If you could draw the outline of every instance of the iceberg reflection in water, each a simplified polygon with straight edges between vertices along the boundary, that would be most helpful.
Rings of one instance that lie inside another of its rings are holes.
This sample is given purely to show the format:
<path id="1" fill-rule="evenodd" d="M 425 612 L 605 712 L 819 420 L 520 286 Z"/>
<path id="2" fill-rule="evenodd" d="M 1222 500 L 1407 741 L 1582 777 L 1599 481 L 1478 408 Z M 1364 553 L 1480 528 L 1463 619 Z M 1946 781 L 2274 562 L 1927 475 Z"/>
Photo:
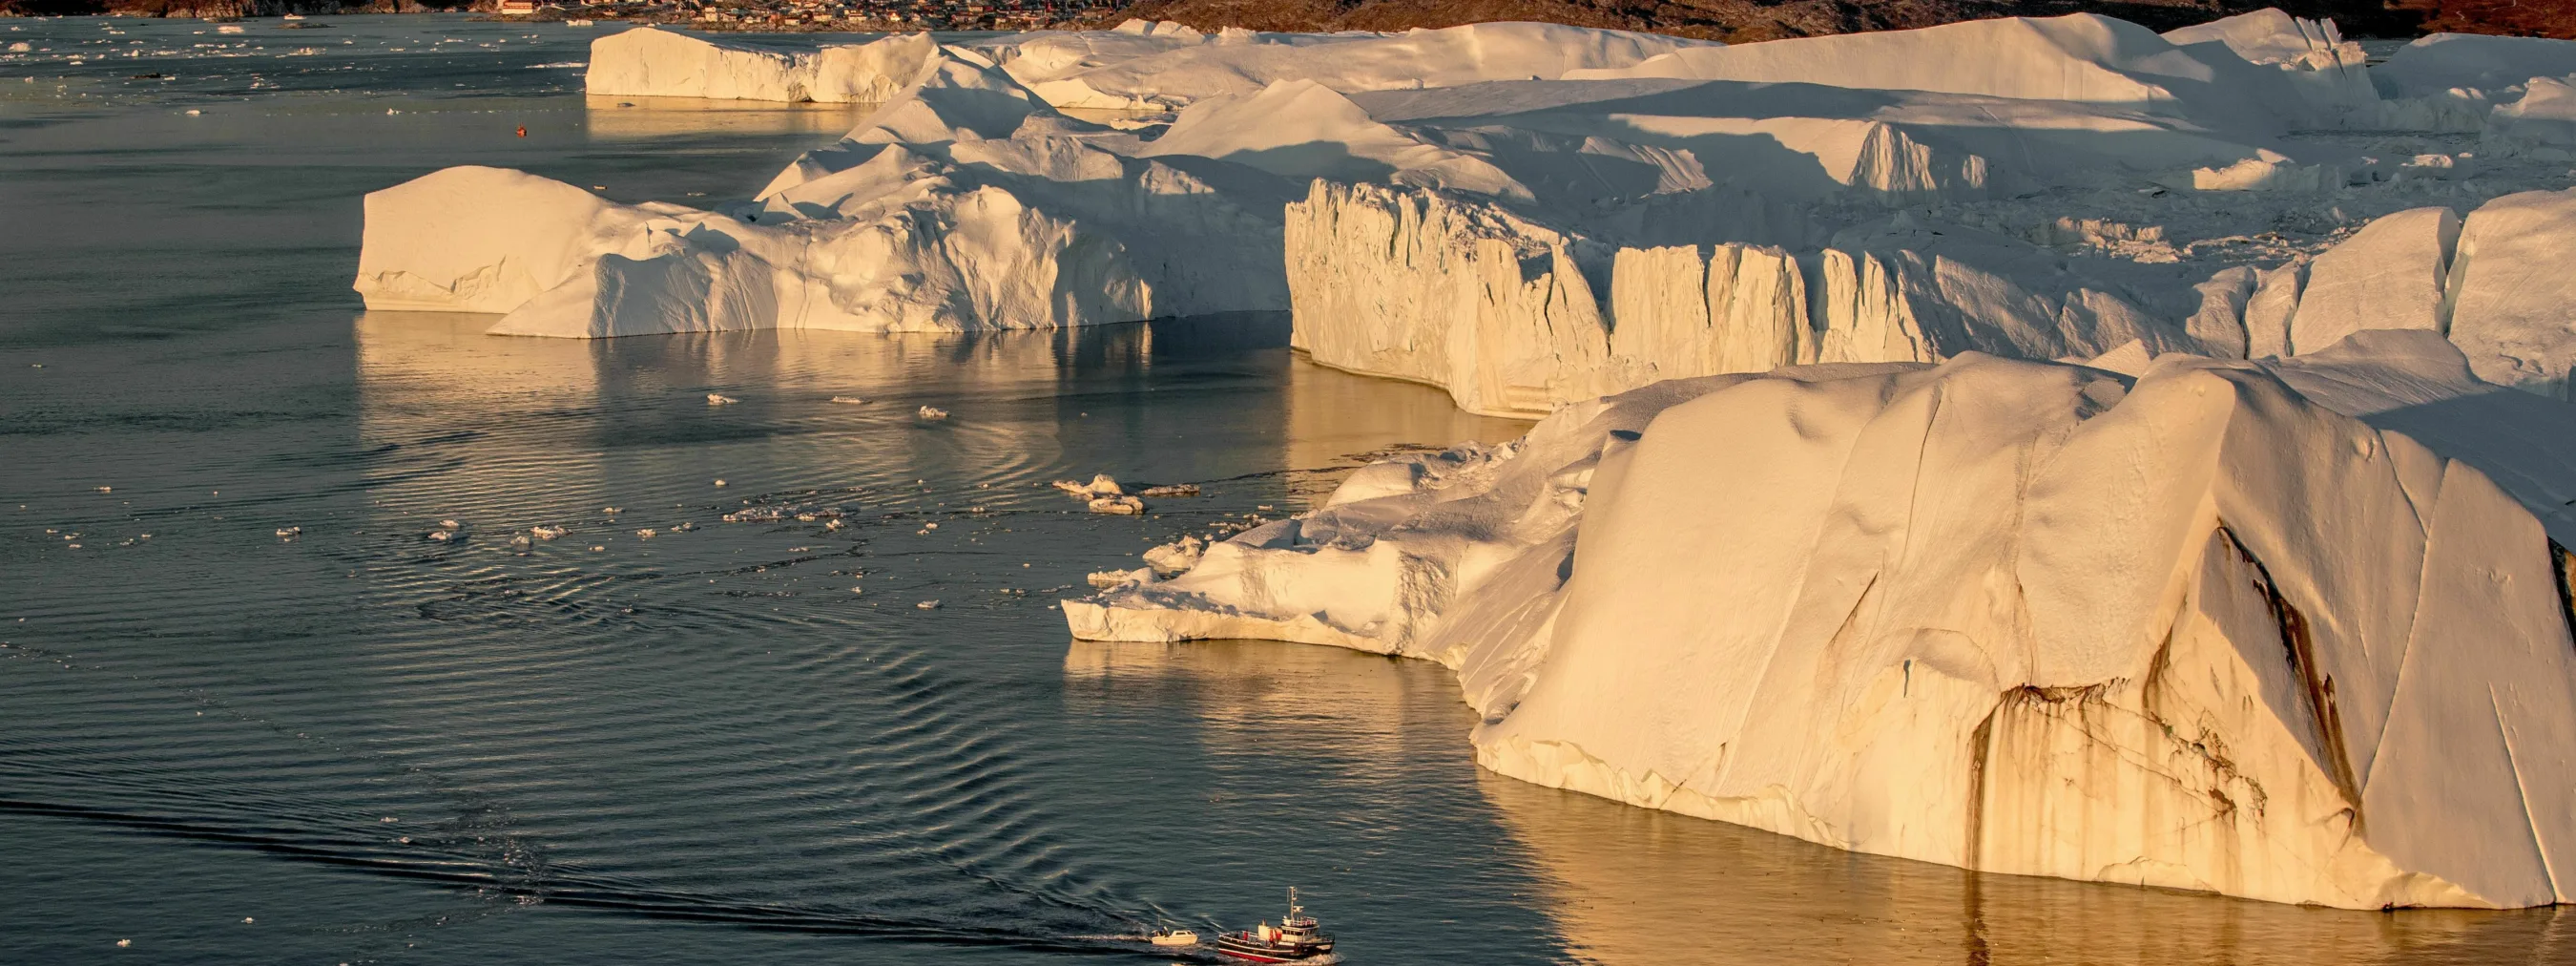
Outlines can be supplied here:
<path id="1" fill-rule="evenodd" d="M 1527 784 L 1474 768 L 1442 745 L 1475 724 L 1446 671 L 1436 665 L 1313 645 L 1223 640 L 1172 644 L 1074 641 L 1064 658 L 1068 705 L 1090 718 L 1185 707 L 1198 723 L 1146 764 L 1106 776 L 1119 783 L 1187 786 L 1229 815 L 1228 828 L 1272 802 L 1349 807 L 1375 793 L 1390 810 L 1353 809 L 1346 820 L 1390 836 L 1446 837 L 1493 832 L 1492 851 L 1526 863 L 1537 878 L 1535 893 L 1494 897 L 1538 911 L 1570 960 L 1607 966 L 1809 963 L 1930 964 L 2049 962 L 2167 964 L 2555 963 L 2576 958 L 2576 917 L 2560 909 L 2351 911 L 2043 878 L 1972 873 L 1939 865 L 1842 851 L 1769 833 Z M 1334 861 L 1296 843 L 1245 832 L 1215 842 L 1181 834 L 1170 844 L 1177 859 L 1259 879 L 1273 869 Z M 1372 934 L 1400 932 L 1411 923 L 1380 893 L 1364 904 L 1337 897 L 1333 921 L 1347 956 L 1367 955 Z M 1396 805 L 1406 799 L 1437 801 L 1464 790 L 1475 806 L 1437 814 Z M 1363 855 L 1346 858 L 1366 882 L 1403 879 Z"/>
<path id="2" fill-rule="evenodd" d="M 1843 851 L 1753 829 L 1634 807 L 1482 773 L 1478 785 L 1552 886 L 1546 907 L 1574 954 L 1605 966 L 1672 963 L 1753 964 L 1795 961 L 1912 964 L 2053 962 L 2167 964 L 2555 963 L 2576 958 L 2576 918 L 2557 907 L 2502 911 L 2419 909 L 2389 913 L 2294 906 L 2143 888 L 1969 872 L 1952 867 Z"/>

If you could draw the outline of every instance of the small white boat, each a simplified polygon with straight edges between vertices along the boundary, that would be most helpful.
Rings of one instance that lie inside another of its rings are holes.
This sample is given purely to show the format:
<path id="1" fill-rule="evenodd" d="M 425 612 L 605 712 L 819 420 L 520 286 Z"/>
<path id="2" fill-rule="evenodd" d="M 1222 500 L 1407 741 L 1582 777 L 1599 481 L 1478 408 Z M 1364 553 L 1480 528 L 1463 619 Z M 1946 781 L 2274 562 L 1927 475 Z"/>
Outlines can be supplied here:
<path id="1" fill-rule="evenodd" d="M 1184 928 L 1165 927 L 1156 930 L 1147 937 L 1150 943 L 1157 946 L 1177 947 L 1182 946 L 1193 946 L 1199 944 L 1199 937 L 1194 931 Z"/>
<path id="2" fill-rule="evenodd" d="M 594 21 L 587 19 L 569 19 L 564 22 L 566 26 L 573 27 L 589 27 L 594 25 Z"/>
<path id="3" fill-rule="evenodd" d="M 300 21 L 305 19 L 302 15 L 290 13 L 283 16 L 281 20 L 288 21 Z"/>

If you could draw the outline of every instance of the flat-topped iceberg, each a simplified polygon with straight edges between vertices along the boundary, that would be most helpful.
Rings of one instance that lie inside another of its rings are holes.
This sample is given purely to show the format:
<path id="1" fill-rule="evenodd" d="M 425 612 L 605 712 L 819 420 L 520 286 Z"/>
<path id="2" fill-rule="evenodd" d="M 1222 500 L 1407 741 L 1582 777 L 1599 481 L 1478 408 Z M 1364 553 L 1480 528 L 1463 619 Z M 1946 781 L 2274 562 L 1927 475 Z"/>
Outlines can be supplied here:
<path id="1" fill-rule="evenodd" d="M 2336 906 L 2545 904 L 2570 899 L 2576 847 L 2576 663 L 2558 540 L 2576 538 L 2576 425 L 2558 403 L 2478 383 L 2449 344 L 2430 332 L 2372 332 L 2321 355 L 2273 365 L 2170 356 L 2136 374 L 1967 353 L 1942 364 L 1819 365 L 1669 382 L 1559 409 L 1520 442 L 1377 462 L 1353 475 L 1323 508 L 1206 547 L 1193 567 L 1164 579 L 1142 570 L 1100 596 L 1064 604 L 1077 637 L 1112 640 L 1271 637 L 1428 658 L 1452 666 L 1483 721 L 1472 736 L 1480 764 L 1513 777 L 1856 849 L 1992 871 L 2161 886 Z"/>

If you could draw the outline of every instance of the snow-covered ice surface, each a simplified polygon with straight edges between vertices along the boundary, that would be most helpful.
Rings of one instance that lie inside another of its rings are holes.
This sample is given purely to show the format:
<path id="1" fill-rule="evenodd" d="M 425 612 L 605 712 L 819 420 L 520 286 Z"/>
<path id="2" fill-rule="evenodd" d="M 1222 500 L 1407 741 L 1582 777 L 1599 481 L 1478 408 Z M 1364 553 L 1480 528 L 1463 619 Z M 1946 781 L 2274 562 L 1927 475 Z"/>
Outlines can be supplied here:
<path id="1" fill-rule="evenodd" d="M 1326 365 L 1435 383 L 1475 411 L 1536 418 L 1558 405 L 1667 378 L 1830 361 L 1936 361 L 1967 350 L 2034 358 L 2089 358 L 2125 345 L 2236 358 L 2316 351 L 2346 332 L 2389 326 L 2450 330 L 2481 276 L 2454 272 L 2437 208 L 2474 225 L 2486 202 L 2518 191 L 2566 189 L 2576 154 L 2576 96 L 2551 73 L 2576 73 L 2576 43 L 2436 35 L 2373 65 L 2329 24 L 2265 11 L 2161 35 L 2100 15 L 1982 21 L 1922 30 L 1729 46 L 1550 25 L 1494 24 L 1397 34 L 1202 33 L 1166 23 L 1084 33 L 711 40 L 672 30 L 632 30 L 595 41 L 588 81 L 602 95 L 883 102 L 839 142 L 817 147 L 738 202 L 603 207 L 537 183 L 449 172 L 379 193 L 358 285 L 372 307 L 504 313 L 496 333 L 583 336 L 774 326 L 929 331 L 1050 327 L 1240 310 L 1293 309 L 1298 345 Z M 2571 359 L 2530 333 L 2467 343 L 2475 369 L 2561 395 Z M 2325 253 L 2381 217 L 2404 214 L 2333 258 Z M 2312 272 L 2322 274 L 2323 308 L 2300 308 Z M 2371 317 L 2331 319 L 2360 298 Z"/>
<path id="2" fill-rule="evenodd" d="M 2548 904 L 2569 899 L 2576 851 L 2576 644 L 2569 636 L 2562 542 L 2576 539 L 2576 425 L 2559 402 L 2478 382 L 2454 346 L 2430 331 L 2370 331 L 2317 354 L 2263 363 L 2167 355 L 2135 372 L 1967 353 L 1941 363 L 1823 364 L 1674 381 L 1561 408 L 1520 442 L 1383 461 L 1357 472 L 1322 509 L 1208 546 L 1177 576 L 1139 570 L 1097 597 L 1065 603 L 1076 636 L 1110 641 L 1263 636 L 1426 658 L 1451 666 L 1483 721 L 1473 735 L 1481 764 L 1509 776 L 1860 850 L 1994 871 L 2152 885 L 2340 907 Z"/>

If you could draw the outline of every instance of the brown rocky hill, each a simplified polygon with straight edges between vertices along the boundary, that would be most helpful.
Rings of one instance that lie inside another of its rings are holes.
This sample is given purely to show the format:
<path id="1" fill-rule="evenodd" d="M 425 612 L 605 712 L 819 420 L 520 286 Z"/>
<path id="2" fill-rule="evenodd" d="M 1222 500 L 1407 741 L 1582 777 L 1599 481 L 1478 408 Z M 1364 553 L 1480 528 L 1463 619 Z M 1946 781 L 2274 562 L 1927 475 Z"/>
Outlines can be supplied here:
<path id="1" fill-rule="evenodd" d="M 2350 36 L 2409 37 L 2436 30 L 2576 38 L 2576 0 L 1713 0 L 1140 0 L 1101 19 L 1106 24 L 1127 18 L 1176 21 L 1205 30 L 1228 26 L 1281 31 L 1394 30 L 1508 20 L 1544 21 L 1591 27 L 1647 31 L 1734 42 L 1917 27 L 2004 16 L 2049 16 L 2085 12 L 2108 15 L 2164 30 L 2276 5 L 2299 16 L 2334 18 Z"/>

